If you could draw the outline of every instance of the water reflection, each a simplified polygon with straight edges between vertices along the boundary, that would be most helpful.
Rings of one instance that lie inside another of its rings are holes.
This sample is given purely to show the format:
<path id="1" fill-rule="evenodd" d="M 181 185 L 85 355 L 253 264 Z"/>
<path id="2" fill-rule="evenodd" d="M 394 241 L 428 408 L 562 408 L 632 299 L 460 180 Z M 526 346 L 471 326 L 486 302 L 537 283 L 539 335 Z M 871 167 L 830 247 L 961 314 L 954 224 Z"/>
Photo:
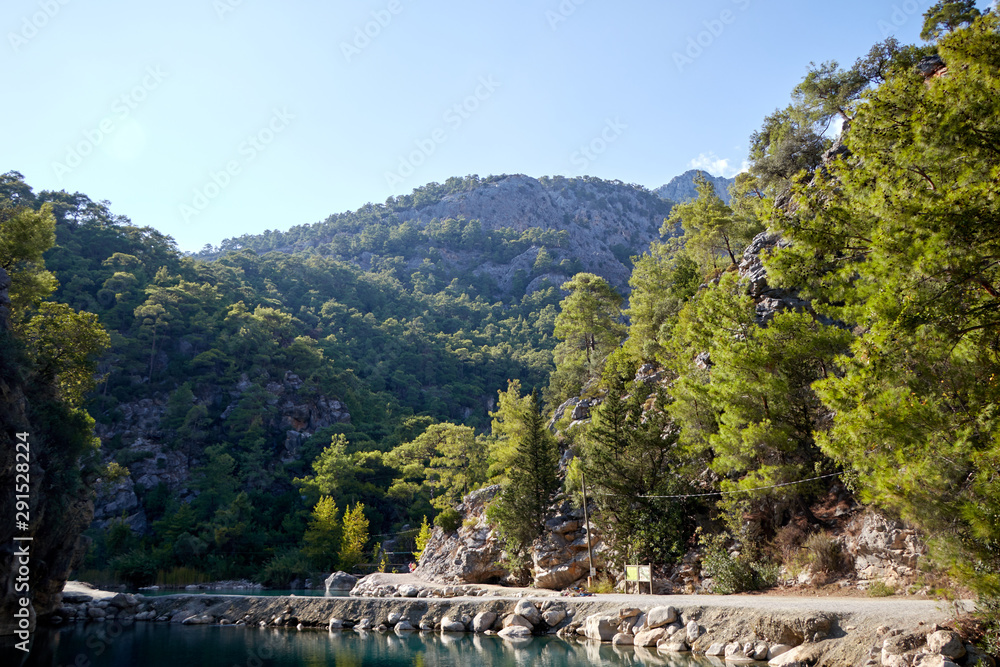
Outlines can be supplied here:
<path id="1" fill-rule="evenodd" d="M 246 628 L 235 626 L 181 626 L 174 624 L 139 623 L 126 628 L 109 624 L 78 625 L 56 630 L 41 629 L 36 633 L 32 650 L 25 661 L 4 664 L 45 667 L 84 665 L 91 667 L 167 667 L 203 665 L 223 665 L 237 667 L 283 667 L 295 665 L 335 665 L 339 667 L 415 665 L 426 667 L 492 667 L 496 666 L 555 667 L 590 664 L 683 667 L 707 667 L 712 663 L 683 654 L 660 654 L 656 650 L 639 647 L 617 647 L 593 641 L 564 641 L 556 638 L 542 637 L 513 642 L 494 636 L 455 634 L 333 631 Z"/>

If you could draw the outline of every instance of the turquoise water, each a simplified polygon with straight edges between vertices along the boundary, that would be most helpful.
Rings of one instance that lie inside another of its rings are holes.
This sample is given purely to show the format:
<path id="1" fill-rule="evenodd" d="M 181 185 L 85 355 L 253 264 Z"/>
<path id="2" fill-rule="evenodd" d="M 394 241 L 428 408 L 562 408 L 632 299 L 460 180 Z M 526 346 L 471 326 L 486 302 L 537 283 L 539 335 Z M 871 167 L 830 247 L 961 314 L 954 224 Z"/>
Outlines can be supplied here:
<path id="1" fill-rule="evenodd" d="M 193 667 L 200 664 L 218 667 L 289 667 L 295 665 L 353 667 L 419 665 L 423 667 L 486 667 L 503 666 L 560 667 L 572 665 L 662 665 L 672 667 L 703 667 L 713 663 L 686 656 L 662 656 L 652 650 L 588 642 L 566 642 L 556 638 L 538 637 L 513 644 L 492 636 L 419 634 L 397 636 L 393 633 L 360 633 L 348 631 L 261 629 L 238 626 L 182 626 L 174 624 L 137 623 L 125 628 L 113 623 L 75 625 L 60 629 L 39 629 L 35 634 L 31 652 L 25 661 L 4 664 L 45 667 Z"/>

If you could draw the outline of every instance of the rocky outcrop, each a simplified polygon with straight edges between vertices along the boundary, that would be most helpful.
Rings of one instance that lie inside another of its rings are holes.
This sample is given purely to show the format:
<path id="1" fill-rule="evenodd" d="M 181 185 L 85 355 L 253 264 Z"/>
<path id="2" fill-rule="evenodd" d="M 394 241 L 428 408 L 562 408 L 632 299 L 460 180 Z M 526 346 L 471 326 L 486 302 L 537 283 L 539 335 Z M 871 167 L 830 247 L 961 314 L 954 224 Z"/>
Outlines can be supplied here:
<path id="1" fill-rule="evenodd" d="M 105 462 L 117 461 L 129 470 L 129 476 L 109 484 L 98 484 L 93 527 L 103 529 L 112 521 L 123 519 L 137 533 L 147 532 L 149 525 L 140 499 L 141 491 L 163 486 L 173 497 L 182 502 L 192 500 L 198 492 L 190 486 L 191 469 L 202 463 L 185 447 L 175 447 L 170 445 L 171 433 L 164 425 L 169 397 L 160 395 L 118 405 L 118 419 L 110 423 L 98 424 L 95 430 L 102 441 Z M 271 464 L 279 465 L 298 460 L 302 446 L 317 430 L 337 424 L 350 422 L 350 413 L 341 401 L 306 389 L 300 377 L 288 370 L 280 381 L 265 381 L 264 388 L 268 394 L 268 429 L 274 439 L 275 460 Z M 228 392 L 217 391 L 215 395 L 197 399 L 205 407 L 224 398 L 230 402 L 217 418 L 224 423 L 239 404 L 240 398 L 255 384 L 244 374 Z M 126 443 L 125 447 L 116 449 L 110 445 L 114 442 Z"/>
<path id="2" fill-rule="evenodd" d="M 869 511 L 854 517 L 846 527 L 845 550 L 853 560 L 853 569 L 862 586 L 875 581 L 894 587 L 904 583 L 917 572 L 918 560 L 927 553 L 927 546 L 916 531 L 873 511 Z"/>
<path id="3" fill-rule="evenodd" d="M 560 508 L 560 512 L 546 522 L 544 534 L 535 542 L 532 552 L 534 568 L 534 585 L 539 588 L 552 589 L 562 589 L 588 576 L 590 564 L 588 541 L 594 558 L 593 567 L 603 569 L 605 565 L 604 555 L 607 549 L 600 532 L 592 523 L 588 534 L 582 508 L 576 509 L 566 503 Z"/>
<path id="4" fill-rule="evenodd" d="M 659 239 L 659 231 L 664 219 L 669 213 L 671 204 L 649 191 L 622 183 L 587 178 L 571 179 L 560 177 L 537 179 L 522 175 L 509 175 L 470 190 L 450 194 L 427 206 L 398 211 L 400 221 L 411 220 L 424 224 L 434 219 L 461 218 L 479 220 L 484 230 L 507 228 L 522 231 L 532 228 L 566 233 L 565 240 L 554 253 L 555 261 L 572 257 L 580 262 L 580 270 L 600 275 L 621 291 L 627 291 L 630 269 L 625 265 L 628 255 L 645 251 L 651 242 Z M 502 292 L 509 292 L 519 269 L 530 274 L 539 250 L 536 246 L 527 250 L 514 260 L 501 264 L 482 262 L 482 255 L 466 256 L 460 251 L 442 253 L 442 261 L 459 267 L 466 265 L 478 275 L 487 275 L 494 279 Z M 566 279 L 565 275 L 553 275 L 555 285 Z M 541 283 L 535 278 L 534 287 Z"/>
<path id="5" fill-rule="evenodd" d="M 738 268 L 740 276 L 747 286 L 748 293 L 756 302 L 756 318 L 761 325 L 771 320 L 775 313 L 784 310 L 799 310 L 808 307 L 808 302 L 798 297 L 796 292 L 773 287 L 767 282 L 767 272 L 763 262 L 764 257 L 775 250 L 789 245 L 788 241 L 775 232 L 766 231 L 757 235 L 746 248 Z"/>
<path id="6" fill-rule="evenodd" d="M 729 204 L 731 200 L 729 189 L 735 182 L 734 178 L 717 177 L 701 170 L 691 169 L 672 179 L 666 184 L 654 190 L 656 194 L 665 199 L 681 203 L 697 198 L 698 194 L 695 185 L 695 180 L 699 175 L 705 177 L 713 184 L 716 193 L 725 203 Z"/>
<path id="7" fill-rule="evenodd" d="M 455 531 L 448 532 L 439 527 L 435 528 L 414 573 L 418 577 L 434 582 L 447 583 L 497 583 L 505 579 L 509 573 L 502 564 L 503 548 L 496 534 L 486 523 L 485 511 L 487 503 L 493 499 L 500 487 L 494 484 L 467 495 L 457 509 L 463 519 L 462 525 Z"/>

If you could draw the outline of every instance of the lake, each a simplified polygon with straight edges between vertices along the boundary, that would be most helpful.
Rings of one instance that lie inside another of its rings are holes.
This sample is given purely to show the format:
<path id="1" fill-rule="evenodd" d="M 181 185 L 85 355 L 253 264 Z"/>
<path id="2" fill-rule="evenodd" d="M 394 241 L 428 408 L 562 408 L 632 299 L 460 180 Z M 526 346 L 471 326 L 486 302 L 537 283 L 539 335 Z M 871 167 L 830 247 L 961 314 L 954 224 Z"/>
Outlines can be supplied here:
<path id="1" fill-rule="evenodd" d="M 288 667 L 301 665 L 376 666 L 419 665 L 423 667 L 484 667 L 505 666 L 560 667 L 574 665 L 661 665 L 671 667 L 704 667 L 723 664 L 720 660 L 683 656 L 662 656 L 653 649 L 619 647 L 593 642 L 568 642 L 552 637 L 539 637 L 512 644 L 494 636 L 421 634 L 367 633 L 349 631 L 262 629 L 239 626 L 181 626 L 176 624 L 139 622 L 126 627 L 113 623 L 75 624 L 58 629 L 38 628 L 30 654 L 21 665 L 43 667 L 193 667 L 200 664 L 215 667 Z"/>

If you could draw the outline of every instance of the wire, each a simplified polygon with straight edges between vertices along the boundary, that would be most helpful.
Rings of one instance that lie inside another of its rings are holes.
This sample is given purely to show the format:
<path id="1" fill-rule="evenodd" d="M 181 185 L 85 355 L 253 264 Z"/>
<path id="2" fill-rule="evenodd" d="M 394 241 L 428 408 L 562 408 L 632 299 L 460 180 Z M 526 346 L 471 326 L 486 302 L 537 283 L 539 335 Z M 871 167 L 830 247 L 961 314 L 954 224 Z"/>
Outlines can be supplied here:
<path id="1" fill-rule="evenodd" d="M 724 491 L 708 493 L 694 494 L 668 495 L 643 495 L 638 497 L 645 498 L 668 499 L 679 499 L 699 497 L 719 496 L 726 495 L 751 492 L 801 484 L 826 478 L 838 476 L 842 475 L 842 472 L 837 472 L 806 479 L 749 489 L 743 489 L 732 491 Z"/>

